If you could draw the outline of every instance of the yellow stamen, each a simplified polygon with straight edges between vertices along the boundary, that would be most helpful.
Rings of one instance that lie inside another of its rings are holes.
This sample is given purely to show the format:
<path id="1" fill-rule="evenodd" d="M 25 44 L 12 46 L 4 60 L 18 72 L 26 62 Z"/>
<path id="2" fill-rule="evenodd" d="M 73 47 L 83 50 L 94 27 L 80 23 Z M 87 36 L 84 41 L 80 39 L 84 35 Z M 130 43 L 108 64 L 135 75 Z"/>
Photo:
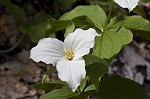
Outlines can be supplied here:
<path id="1" fill-rule="evenodd" d="M 74 53 L 70 50 L 66 50 L 65 52 L 65 56 L 68 60 L 72 60 L 74 56 Z"/>

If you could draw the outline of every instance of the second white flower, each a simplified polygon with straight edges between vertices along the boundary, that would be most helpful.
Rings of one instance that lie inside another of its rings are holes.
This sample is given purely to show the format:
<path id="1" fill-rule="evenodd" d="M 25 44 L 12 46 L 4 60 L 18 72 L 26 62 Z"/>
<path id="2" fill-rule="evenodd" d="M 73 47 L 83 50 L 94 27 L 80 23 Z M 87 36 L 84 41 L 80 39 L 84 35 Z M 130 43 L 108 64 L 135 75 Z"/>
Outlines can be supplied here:
<path id="1" fill-rule="evenodd" d="M 139 0 L 114 0 L 117 4 L 124 8 L 128 8 L 129 10 L 129 12 L 133 10 L 138 4 Z"/>

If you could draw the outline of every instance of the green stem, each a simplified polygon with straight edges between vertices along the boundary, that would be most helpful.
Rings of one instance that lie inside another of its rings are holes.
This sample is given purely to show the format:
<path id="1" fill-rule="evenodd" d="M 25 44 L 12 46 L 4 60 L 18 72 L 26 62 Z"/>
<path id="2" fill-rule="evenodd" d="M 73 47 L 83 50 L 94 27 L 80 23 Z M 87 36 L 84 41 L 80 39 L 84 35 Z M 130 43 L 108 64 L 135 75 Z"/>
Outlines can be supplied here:
<path id="1" fill-rule="evenodd" d="M 112 0 L 109 6 L 109 12 L 108 14 L 107 25 L 109 21 L 110 20 L 113 7 L 113 3 Z"/>
<path id="2" fill-rule="evenodd" d="M 111 0 L 109 6 L 109 10 L 108 17 L 106 22 L 104 31 L 103 31 L 104 33 L 106 29 L 109 21 L 110 20 L 113 7 L 113 1 Z"/>
<path id="3" fill-rule="evenodd" d="M 0 50 L 0 54 L 1 54 L 4 53 L 2 54 L 7 53 L 12 51 L 16 48 L 17 48 L 24 38 L 25 36 L 25 34 L 23 34 L 19 39 L 17 43 L 15 45 L 8 49 L 4 50 Z"/>
<path id="4" fill-rule="evenodd" d="M 80 89 L 80 85 L 78 88 L 78 93 L 81 94 L 82 93 Z"/>

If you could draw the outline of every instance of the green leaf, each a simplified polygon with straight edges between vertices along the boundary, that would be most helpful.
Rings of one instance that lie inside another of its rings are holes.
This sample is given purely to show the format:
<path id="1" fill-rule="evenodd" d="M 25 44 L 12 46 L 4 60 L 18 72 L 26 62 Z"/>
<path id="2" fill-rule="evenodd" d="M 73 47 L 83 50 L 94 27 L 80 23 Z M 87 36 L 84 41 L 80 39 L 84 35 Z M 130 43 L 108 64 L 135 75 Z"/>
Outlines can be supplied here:
<path id="1" fill-rule="evenodd" d="M 33 16 L 29 23 L 23 24 L 21 25 L 19 29 L 20 29 L 20 31 L 28 35 L 32 41 L 33 42 L 37 42 L 41 39 L 45 37 L 45 33 L 47 28 L 47 20 L 49 17 L 49 15 L 48 15 L 42 11 L 43 12 L 40 12 Z M 56 36 L 52 34 L 51 37 Z"/>
<path id="2" fill-rule="evenodd" d="M 75 26 L 72 20 L 68 25 L 66 29 L 66 31 L 64 35 L 66 37 L 68 34 L 73 32 L 75 28 Z"/>
<path id="3" fill-rule="evenodd" d="M 87 74 L 94 85 L 95 85 L 96 89 L 98 89 L 99 83 L 101 76 L 102 76 L 108 71 L 108 67 L 105 65 L 101 63 L 96 62 L 96 63 L 91 64 L 86 66 L 86 70 Z"/>
<path id="4" fill-rule="evenodd" d="M 25 14 L 22 8 L 10 2 L 12 1 L 8 0 L 0 0 L 0 3 L 5 6 L 14 17 L 19 24 L 22 24 L 27 22 L 27 20 L 25 16 Z"/>
<path id="5" fill-rule="evenodd" d="M 48 37 L 52 34 L 58 31 L 65 29 L 69 23 L 69 21 L 62 21 L 56 20 L 50 17 L 48 20 L 48 22 L 45 36 Z"/>
<path id="6" fill-rule="evenodd" d="M 61 88 L 63 86 L 67 85 L 67 83 L 63 81 L 57 80 L 53 80 L 55 81 L 43 82 L 42 84 L 42 82 L 31 85 L 31 87 L 33 87 L 37 89 L 45 90 L 46 93 L 51 91 L 55 89 Z"/>
<path id="7" fill-rule="evenodd" d="M 95 85 L 91 84 L 93 85 L 88 86 L 85 90 L 84 92 L 93 91 L 95 91 L 96 90 Z"/>
<path id="8" fill-rule="evenodd" d="M 96 38 L 96 42 L 94 47 L 93 50 L 93 55 L 97 56 L 98 57 L 103 59 L 104 58 L 110 59 L 108 58 L 110 58 L 119 52 L 124 45 L 129 44 L 132 40 L 132 38 L 133 36 L 131 31 L 127 29 L 123 28 L 122 28 L 118 30 L 116 29 L 111 29 L 102 34 L 101 36 Z"/>
<path id="9" fill-rule="evenodd" d="M 124 20 L 125 21 L 123 25 L 122 26 L 129 29 L 141 30 L 146 31 L 150 31 L 150 22 L 142 17 L 140 16 L 138 16 L 134 15 L 136 16 L 125 17 Z"/>
<path id="10" fill-rule="evenodd" d="M 49 18 L 48 21 L 47 29 L 46 33 L 46 37 L 48 37 L 53 33 L 57 32 L 61 30 L 65 30 L 70 22 L 70 20 L 56 20 L 52 18 Z M 77 17 L 71 20 L 74 22 L 75 26 L 81 26 L 79 27 L 85 29 L 83 28 L 87 29 L 86 28 L 94 27 L 90 25 L 92 24 L 89 24 L 89 19 L 86 18 L 88 17 L 82 16 L 81 17 Z"/>
<path id="11" fill-rule="evenodd" d="M 150 40 L 150 22 L 142 17 L 140 16 L 135 15 L 133 16 L 119 17 L 115 17 L 110 20 L 110 22 L 107 27 L 107 30 L 111 29 L 116 28 L 124 27 L 131 30 L 133 34 L 134 34 L 136 35 L 144 38 Z"/>
<path id="12" fill-rule="evenodd" d="M 123 22 L 124 17 L 113 17 L 110 21 L 108 25 L 107 24 L 107 29 L 106 30 L 112 29 L 119 28 L 124 24 L 124 20 Z"/>
<path id="13" fill-rule="evenodd" d="M 101 77 L 102 76 L 108 71 L 108 67 L 107 63 L 103 60 L 95 56 L 90 55 L 85 57 L 84 58 L 86 65 L 86 70 L 87 74 L 92 82 L 94 84 L 97 89 L 98 89 L 99 83 L 99 81 Z M 87 64 L 88 62 L 88 66 Z"/>
<path id="14" fill-rule="evenodd" d="M 145 39 L 150 40 L 150 31 L 137 30 L 131 30 L 133 34 L 134 34 Z"/>
<path id="15" fill-rule="evenodd" d="M 21 25 L 20 27 L 20 31 L 28 35 L 32 41 L 33 42 L 37 42 L 41 39 L 45 37 L 46 28 L 47 24 L 46 22 L 40 22 L 42 23 L 38 23 L 30 26 L 31 25 Z"/>
<path id="16" fill-rule="evenodd" d="M 100 6 L 96 5 L 91 5 L 93 6 L 79 6 L 74 9 L 71 11 L 65 14 L 61 17 L 60 16 L 60 20 L 71 20 L 77 17 L 81 16 L 85 16 L 89 18 L 92 22 L 92 24 L 93 24 L 103 32 L 103 30 L 104 30 L 107 19 L 107 17 L 105 13 Z"/>
<path id="17" fill-rule="evenodd" d="M 146 15 L 142 8 L 138 5 L 139 6 L 136 6 L 133 10 L 133 12 L 140 15 L 144 17 L 146 17 Z"/>
<path id="18" fill-rule="evenodd" d="M 96 62 L 104 64 L 107 66 L 108 66 L 107 62 L 106 61 L 95 56 L 90 54 L 89 54 L 87 55 L 86 55 L 83 57 L 85 61 L 85 64 L 88 65 L 89 65 Z"/>
<path id="19" fill-rule="evenodd" d="M 43 11 L 41 11 L 39 12 L 32 17 L 29 23 L 31 24 L 29 25 L 33 25 L 43 22 L 47 22 L 48 18 L 50 18 L 50 16 Z"/>
<path id="20" fill-rule="evenodd" d="M 82 93 L 84 89 L 88 80 L 89 80 L 89 77 L 87 75 L 81 82 L 79 88 Z"/>
<path id="21" fill-rule="evenodd" d="M 98 94 L 101 99 L 148 99 L 148 98 L 142 86 L 139 84 L 131 80 L 120 76 L 114 75 L 112 76 L 111 76 L 105 79 L 101 79 L 100 83 L 99 84 L 99 89 Z"/>
<path id="22" fill-rule="evenodd" d="M 96 90 L 96 89 L 95 85 L 91 84 L 93 85 L 89 85 L 84 91 L 84 95 L 85 94 L 96 96 L 97 95 Z"/>
<path id="23" fill-rule="evenodd" d="M 77 96 L 77 93 L 70 91 L 72 90 L 64 89 L 57 89 L 55 90 L 54 90 L 48 93 L 41 96 L 40 97 L 39 99 L 66 99 L 72 97 Z"/>
<path id="24" fill-rule="evenodd" d="M 150 22 L 149 21 L 145 19 L 140 16 L 132 16 L 130 17 L 125 17 L 124 22 L 124 24 L 122 26 L 126 28 L 131 30 L 133 34 L 137 35 L 146 39 L 150 40 Z"/>
<path id="25" fill-rule="evenodd" d="M 72 97 L 70 98 L 66 98 L 69 99 L 88 99 L 88 95 L 82 94 L 82 93 L 77 96 Z"/>

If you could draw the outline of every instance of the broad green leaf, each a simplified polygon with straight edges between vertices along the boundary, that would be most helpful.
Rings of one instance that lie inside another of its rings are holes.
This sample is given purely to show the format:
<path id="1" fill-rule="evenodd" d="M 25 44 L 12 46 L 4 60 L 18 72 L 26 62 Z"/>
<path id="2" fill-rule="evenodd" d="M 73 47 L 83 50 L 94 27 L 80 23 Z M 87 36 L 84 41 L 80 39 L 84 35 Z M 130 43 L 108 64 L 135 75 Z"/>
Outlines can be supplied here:
<path id="1" fill-rule="evenodd" d="M 82 93 L 77 96 L 72 97 L 70 98 L 66 98 L 69 99 L 88 99 L 88 95 L 82 94 Z"/>
<path id="2" fill-rule="evenodd" d="M 84 94 L 93 95 L 93 96 L 97 94 L 95 85 L 93 84 L 91 85 L 90 85 L 84 90 Z"/>
<path id="3" fill-rule="evenodd" d="M 140 15 L 144 17 L 146 17 L 146 15 L 142 8 L 138 5 L 139 6 L 136 6 L 133 10 L 133 12 Z"/>
<path id="4" fill-rule="evenodd" d="M 95 85 L 91 84 L 93 85 L 88 86 L 85 90 L 84 92 L 93 91 L 95 91 L 96 90 Z"/>
<path id="5" fill-rule="evenodd" d="M 132 16 L 130 17 L 125 17 L 124 22 L 124 24 L 122 26 L 126 28 L 131 30 L 133 34 L 137 35 L 146 39 L 150 40 L 150 22 L 149 21 L 145 19 L 140 16 Z"/>
<path id="6" fill-rule="evenodd" d="M 132 33 L 136 35 L 144 38 L 150 40 L 150 22 L 142 17 L 141 16 L 137 16 L 135 15 L 133 16 L 119 17 L 115 17 L 110 20 L 110 22 L 107 27 L 107 30 L 111 29 L 116 28 L 124 27 L 132 31 Z"/>
<path id="7" fill-rule="evenodd" d="M 81 16 L 85 16 L 89 18 L 92 22 L 92 24 L 93 24 L 103 32 L 103 30 L 104 30 L 107 19 L 107 17 L 105 13 L 100 6 L 96 5 L 91 5 L 93 6 L 79 6 L 74 9 L 71 11 L 65 14 L 61 17 L 60 16 L 60 20 L 71 20 L 77 17 Z"/>
<path id="8" fill-rule="evenodd" d="M 22 8 L 10 2 L 12 1 L 8 0 L 0 0 L 0 3 L 5 6 L 14 17 L 19 24 L 22 24 L 27 22 L 27 20 L 25 16 L 25 14 Z"/>
<path id="9" fill-rule="evenodd" d="M 43 11 L 41 11 L 39 12 L 32 17 L 29 23 L 31 24 L 29 25 L 33 25 L 43 22 L 47 22 L 48 18 L 50 18 L 50 16 Z"/>
<path id="10" fill-rule="evenodd" d="M 55 90 L 54 90 L 48 93 L 41 96 L 40 97 L 39 99 L 65 99 L 79 95 L 77 93 L 70 91 L 72 90 L 66 89 L 57 89 Z"/>
<path id="11" fill-rule="evenodd" d="M 89 54 L 90 55 L 86 55 L 83 57 L 85 61 L 86 66 L 87 65 L 89 65 L 96 62 L 104 64 L 107 66 L 108 66 L 107 62 L 104 60 L 97 57 L 93 55 Z"/>
<path id="12" fill-rule="evenodd" d="M 33 87 L 37 89 L 45 90 L 46 93 L 51 91 L 55 89 L 61 88 L 63 86 L 67 85 L 67 83 L 63 81 L 58 80 L 54 80 L 54 81 L 43 82 L 42 84 L 42 82 L 31 85 L 31 87 Z"/>
<path id="13" fill-rule="evenodd" d="M 85 88 L 86 84 L 89 79 L 89 77 L 87 75 L 81 82 L 79 88 L 82 93 Z"/>
<path id="14" fill-rule="evenodd" d="M 34 42 L 38 42 L 40 39 L 44 38 L 46 30 L 47 22 L 42 22 L 40 23 L 39 23 L 35 25 L 30 26 L 30 30 L 31 30 L 30 34 L 27 35 L 30 35 L 31 40 Z"/>
<path id="15" fill-rule="evenodd" d="M 61 30 L 65 30 L 70 22 L 70 20 L 56 20 L 52 18 L 49 18 L 48 21 L 47 29 L 46 33 L 46 37 L 48 37 L 53 33 L 57 32 Z M 76 27 L 77 26 L 81 26 L 79 27 L 85 29 L 88 28 L 93 27 L 95 26 L 90 26 L 93 24 L 89 24 L 89 19 L 86 18 L 88 17 L 82 16 L 81 17 L 77 17 L 73 19 L 72 20 Z"/>
<path id="16" fill-rule="evenodd" d="M 69 23 L 71 21 L 62 21 L 56 20 L 50 17 L 48 20 L 48 22 L 45 36 L 48 37 L 50 37 L 50 35 L 61 30 L 65 29 Z"/>
<path id="17" fill-rule="evenodd" d="M 83 57 L 85 61 L 86 66 L 86 70 L 87 74 L 92 82 L 95 86 L 97 88 L 98 88 L 100 77 L 105 74 L 108 70 L 108 65 L 106 61 L 95 56 L 91 55 L 87 55 Z"/>
<path id="18" fill-rule="evenodd" d="M 93 63 L 89 65 L 86 66 L 86 70 L 87 74 L 94 85 L 95 85 L 96 89 L 98 89 L 100 79 L 108 70 L 108 66 L 107 66 L 104 64 L 98 62 L 94 62 L 96 63 Z"/>
<path id="19" fill-rule="evenodd" d="M 29 26 L 31 25 L 21 25 L 20 27 L 20 31 L 28 35 L 32 41 L 33 42 L 37 42 L 41 39 L 45 37 L 46 28 L 47 24 L 46 22 L 43 22 L 36 24 Z"/>
<path id="20" fill-rule="evenodd" d="M 137 36 L 141 37 L 150 41 L 150 31 L 137 30 L 131 30 L 133 34 L 137 35 Z"/>
<path id="21" fill-rule="evenodd" d="M 120 76 L 114 75 L 112 76 L 111 76 L 107 78 L 101 79 L 100 83 L 99 84 L 99 89 L 98 94 L 101 99 L 148 99 L 148 97 L 145 92 L 142 86 L 142 85 L 139 84 L 131 80 Z"/>
<path id="22" fill-rule="evenodd" d="M 49 17 L 49 15 L 48 15 L 42 11 L 38 13 L 31 18 L 30 22 L 29 22 L 25 24 L 21 24 L 20 28 L 19 28 L 21 32 L 22 32 L 28 35 L 33 42 L 37 42 L 41 39 L 45 37 L 45 33 L 47 28 L 47 20 Z M 52 34 L 51 33 L 51 37 L 53 37 L 56 35 Z"/>
<path id="23" fill-rule="evenodd" d="M 124 24 L 124 20 L 123 22 L 124 17 L 113 17 L 110 21 L 108 25 L 107 24 L 107 29 L 106 30 L 112 29 L 119 28 Z"/>
<path id="24" fill-rule="evenodd" d="M 75 28 L 75 26 L 73 22 L 74 21 L 70 21 L 70 22 L 67 27 L 66 30 L 65 35 L 64 33 L 65 38 L 68 34 L 73 32 Z"/>
<path id="25" fill-rule="evenodd" d="M 125 21 L 123 25 L 122 26 L 129 29 L 140 30 L 146 31 L 150 31 L 150 22 L 142 17 L 140 16 L 138 16 L 134 15 L 136 16 L 125 17 L 124 20 Z"/>
<path id="26" fill-rule="evenodd" d="M 129 44 L 132 40 L 132 38 L 133 36 L 131 31 L 127 29 L 123 28 L 122 28 L 118 30 L 116 29 L 111 29 L 105 32 L 99 37 L 96 38 L 95 47 L 94 45 L 93 51 L 93 55 L 97 56 L 98 57 L 103 59 L 104 58 L 110 59 L 113 56 L 119 52 L 124 45 Z"/>
<path id="27" fill-rule="evenodd" d="M 140 0 L 144 2 L 149 2 L 149 0 Z"/>

